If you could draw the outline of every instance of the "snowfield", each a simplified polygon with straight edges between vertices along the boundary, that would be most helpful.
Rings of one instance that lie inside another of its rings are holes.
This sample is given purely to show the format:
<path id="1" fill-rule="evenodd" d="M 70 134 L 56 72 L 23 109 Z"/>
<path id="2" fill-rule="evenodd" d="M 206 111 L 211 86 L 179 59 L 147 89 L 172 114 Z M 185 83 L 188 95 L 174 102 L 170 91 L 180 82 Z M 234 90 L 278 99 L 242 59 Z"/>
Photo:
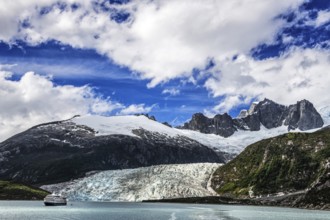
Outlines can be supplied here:
<path id="1" fill-rule="evenodd" d="M 206 134 L 195 131 L 172 128 L 156 121 L 151 120 L 143 115 L 138 116 L 113 116 L 109 117 L 99 116 L 88 116 L 78 117 L 71 119 L 74 123 L 87 126 L 93 128 L 97 133 L 97 135 L 105 135 L 120 134 L 138 137 L 133 131 L 134 130 L 142 128 L 151 132 L 155 132 L 166 135 L 170 137 L 185 136 L 213 149 L 217 151 L 225 152 L 226 153 L 236 155 L 243 151 L 245 147 L 260 140 L 283 134 L 288 132 L 286 126 L 271 129 L 267 129 L 261 125 L 260 131 L 247 131 L 239 130 L 231 136 L 226 138 L 213 134 Z M 301 132 L 299 129 L 293 132 Z M 307 132 L 315 131 L 314 129 Z"/>
<path id="2" fill-rule="evenodd" d="M 209 185 L 209 181 L 212 174 L 222 164 L 212 163 L 197 163 L 194 164 L 160 165 L 133 169 L 113 170 L 97 172 L 89 172 L 86 177 L 63 183 L 42 186 L 41 188 L 51 192 L 61 193 L 71 200 L 78 201 L 136 201 L 169 198 L 204 196 L 216 195 Z"/>

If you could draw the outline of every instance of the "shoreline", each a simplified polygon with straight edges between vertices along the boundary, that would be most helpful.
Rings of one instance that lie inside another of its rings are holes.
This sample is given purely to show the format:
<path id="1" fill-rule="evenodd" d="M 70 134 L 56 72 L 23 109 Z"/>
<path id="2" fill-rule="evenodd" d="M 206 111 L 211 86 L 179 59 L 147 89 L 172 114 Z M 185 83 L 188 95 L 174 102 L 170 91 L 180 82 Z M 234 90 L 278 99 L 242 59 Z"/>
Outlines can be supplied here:
<path id="1" fill-rule="evenodd" d="M 312 207 L 294 206 L 277 204 L 273 203 L 275 201 L 259 201 L 252 199 L 236 199 L 227 197 L 215 196 L 209 196 L 207 197 L 193 197 L 181 198 L 165 199 L 153 200 L 131 201 L 71 201 L 69 202 L 88 203 L 169 203 L 167 204 L 174 203 L 183 204 L 218 205 L 234 205 L 251 206 L 268 207 L 289 208 L 296 209 L 322 211 L 326 211 L 330 212 L 330 208 L 324 208 L 326 209 Z M 43 199 L 0 199 L 0 202 L 24 201 L 29 202 L 36 202 L 38 201 L 43 202 Z"/>
<path id="2" fill-rule="evenodd" d="M 237 199 L 228 197 L 216 196 L 208 196 L 206 197 L 198 197 L 176 198 L 170 199 L 148 200 L 144 200 L 141 202 L 150 203 L 173 203 L 196 204 L 208 204 L 231 205 L 236 205 L 259 206 L 279 207 L 284 208 L 295 208 L 309 210 L 330 211 L 330 204 L 326 204 L 320 208 L 319 205 L 310 204 L 297 206 L 291 204 L 287 202 L 281 204 L 282 200 L 278 200 L 264 199 L 265 200 L 257 199 Z M 293 197 L 289 197 L 292 199 Z"/>

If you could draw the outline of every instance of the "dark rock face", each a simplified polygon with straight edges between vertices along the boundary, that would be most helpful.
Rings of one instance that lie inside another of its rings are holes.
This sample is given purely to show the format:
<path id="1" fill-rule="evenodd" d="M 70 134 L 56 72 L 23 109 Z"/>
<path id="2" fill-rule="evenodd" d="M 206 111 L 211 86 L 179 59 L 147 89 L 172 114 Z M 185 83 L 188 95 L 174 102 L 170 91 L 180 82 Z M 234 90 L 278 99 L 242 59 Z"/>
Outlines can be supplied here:
<path id="1" fill-rule="evenodd" d="M 213 118 L 212 123 L 214 126 L 214 130 L 210 133 L 214 133 L 219 135 L 225 137 L 231 136 L 236 130 L 236 129 L 234 126 L 234 122 L 232 118 L 226 113 L 222 115 L 217 115 Z"/>
<path id="2" fill-rule="evenodd" d="M 217 115 L 213 118 L 207 118 L 201 113 L 194 114 L 190 122 L 184 124 L 181 128 L 184 129 L 196 130 L 205 133 L 211 133 L 226 137 L 231 136 L 236 130 L 242 130 L 259 131 L 261 125 L 269 129 L 284 125 L 288 126 L 288 130 L 294 129 L 307 130 L 322 127 L 323 125 L 323 121 L 320 115 L 309 101 L 305 100 L 300 101 L 293 105 L 287 106 L 278 104 L 268 99 L 265 99 L 258 103 L 253 103 L 248 111 L 246 110 L 242 110 L 237 118 L 232 118 L 227 114 Z"/>
<path id="3" fill-rule="evenodd" d="M 211 119 L 205 116 L 201 113 L 197 113 L 192 116 L 192 117 L 191 121 L 189 123 L 185 123 L 183 127 L 180 128 L 201 131 L 199 132 L 209 134 L 211 133 L 221 135 L 219 136 L 227 137 L 233 134 L 236 130 L 233 119 L 226 113 L 222 115 L 219 114 L 215 116 L 215 117 Z"/>
<path id="4" fill-rule="evenodd" d="M 32 184 L 48 184 L 66 181 L 83 176 L 87 172 L 95 170 L 104 170 L 130 168 L 140 167 L 161 164 L 170 164 L 204 162 L 224 162 L 223 158 L 211 149 L 197 142 L 186 137 L 179 136 L 173 137 L 140 129 L 132 131 L 138 136 L 114 135 L 96 136 L 94 130 L 86 126 L 78 125 L 69 121 L 62 121 L 36 126 L 5 141 L 0 144 L 0 179 L 12 180 Z"/>
<path id="5" fill-rule="evenodd" d="M 284 124 L 289 126 L 290 129 L 294 129 L 298 128 L 303 131 L 313 128 L 323 127 L 323 121 L 319 113 L 318 113 L 310 102 L 306 100 L 302 100 L 295 105 L 290 105 L 288 108 L 287 113 L 288 111 Z"/>
<path id="6" fill-rule="evenodd" d="M 283 114 L 286 108 L 285 106 L 281 105 L 278 104 L 270 100 L 266 99 L 257 104 L 252 114 L 256 113 L 261 124 L 265 126 L 268 129 L 277 127 L 282 125 L 283 118 Z"/>
<path id="7" fill-rule="evenodd" d="M 164 122 L 161 124 L 168 126 L 168 127 L 172 127 L 168 122 Z"/>
<path id="8" fill-rule="evenodd" d="M 249 130 L 253 131 L 257 131 L 261 129 L 260 128 L 261 123 L 258 119 L 258 115 L 256 114 L 252 114 L 254 115 L 248 115 L 247 117 L 243 118 L 243 120 L 249 129 Z"/>
<path id="9" fill-rule="evenodd" d="M 184 127 L 187 125 L 191 130 L 195 130 L 199 131 L 203 133 L 211 133 L 210 126 L 212 126 L 212 119 L 210 119 L 205 116 L 201 113 L 197 113 L 193 115 L 191 121 L 190 120 L 189 124 L 185 124 Z"/>

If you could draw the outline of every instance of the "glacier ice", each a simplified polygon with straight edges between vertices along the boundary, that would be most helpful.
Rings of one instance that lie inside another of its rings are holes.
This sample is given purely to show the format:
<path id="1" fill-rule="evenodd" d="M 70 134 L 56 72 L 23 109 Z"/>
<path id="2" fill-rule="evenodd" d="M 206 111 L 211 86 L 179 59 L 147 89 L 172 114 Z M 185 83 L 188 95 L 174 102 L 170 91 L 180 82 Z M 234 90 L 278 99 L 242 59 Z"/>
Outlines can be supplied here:
<path id="1" fill-rule="evenodd" d="M 212 174 L 221 164 L 213 163 L 197 163 L 193 164 L 160 165 L 133 169 L 113 170 L 89 172 L 86 177 L 67 182 L 49 185 L 45 185 L 40 187 L 48 191 L 59 193 L 66 196 L 71 200 L 80 201 L 137 201 L 157 199 L 170 198 L 206 196 L 215 195 L 215 192 L 209 187 L 209 180 Z"/>

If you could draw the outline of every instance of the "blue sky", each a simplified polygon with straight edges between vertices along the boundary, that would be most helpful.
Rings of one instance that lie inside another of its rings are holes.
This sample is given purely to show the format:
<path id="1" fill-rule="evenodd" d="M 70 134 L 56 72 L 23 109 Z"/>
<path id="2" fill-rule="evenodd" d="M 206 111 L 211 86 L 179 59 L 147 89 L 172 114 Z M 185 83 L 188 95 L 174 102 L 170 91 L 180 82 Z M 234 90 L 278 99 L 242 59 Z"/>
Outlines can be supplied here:
<path id="1" fill-rule="evenodd" d="M 189 83 L 184 85 L 178 80 L 174 80 L 168 83 L 152 88 L 147 88 L 148 80 L 143 80 L 133 74 L 131 70 L 116 64 L 107 57 L 100 55 L 95 50 L 87 50 L 75 49 L 70 46 L 51 41 L 37 46 L 29 46 L 22 42 L 17 45 L 10 46 L 5 43 L 0 43 L 0 62 L 7 64 L 17 64 L 9 69 L 15 74 L 12 79 L 20 80 L 21 74 L 30 71 L 34 71 L 42 75 L 53 75 L 53 82 L 59 85 L 71 85 L 78 86 L 89 85 L 94 88 L 95 92 L 104 97 L 109 97 L 113 100 L 128 105 L 138 103 L 144 103 L 148 106 L 155 106 L 149 113 L 156 116 L 161 121 L 165 121 L 177 123 L 181 123 L 191 117 L 191 115 L 197 112 L 202 112 L 204 108 L 211 107 L 217 103 L 201 85 L 196 85 Z M 168 93 L 163 93 L 165 88 L 177 88 L 181 93 L 174 96 Z M 115 115 L 118 111 L 105 114 Z"/>
<path id="2" fill-rule="evenodd" d="M 0 95 L 14 98 L 0 102 L 0 108 L 10 105 L 19 106 L 17 112 L 6 110 L 0 111 L 0 116 L 4 125 L 9 126 L 4 118 L 10 116 L 11 122 L 19 118 L 13 128 L 24 128 L 21 121 L 28 122 L 26 126 L 46 120 L 54 120 L 78 113 L 110 115 L 144 113 L 155 115 L 157 119 L 179 125 L 189 119 L 193 113 L 202 112 L 209 116 L 220 113 L 229 112 L 234 118 L 242 108 L 248 108 L 251 102 L 260 100 L 266 97 L 283 104 L 292 104 L 301 99 L 310 99 L 318 108 L 328 104 L 328 78 L 330 35 L 330 1 L 322 0 L 254 1 L 205 1 L 197 0 L 192 3 L 185 1 L 141 0 L 135 1 L 105 0 L 27 1 L 20 0 L 14 3 L 5 3 L 0 18 L 0 69 L 3 75 L 0 86 Z M 47 107 L 47 97 L 58 93 L 65 94 L 61 99 L 54 97 L 48 99 L 57 102 L 63 112 L 54 107 L 42 109 L 36 104 L 41 98 Z M 25 81 L 29 82 L 32 88 L 48 91 L 47 96 L 26 93 Z M 76 102 L 83 106 L 72 105 Z M 31 70 L 34 74 L 26 75 Z"/>

